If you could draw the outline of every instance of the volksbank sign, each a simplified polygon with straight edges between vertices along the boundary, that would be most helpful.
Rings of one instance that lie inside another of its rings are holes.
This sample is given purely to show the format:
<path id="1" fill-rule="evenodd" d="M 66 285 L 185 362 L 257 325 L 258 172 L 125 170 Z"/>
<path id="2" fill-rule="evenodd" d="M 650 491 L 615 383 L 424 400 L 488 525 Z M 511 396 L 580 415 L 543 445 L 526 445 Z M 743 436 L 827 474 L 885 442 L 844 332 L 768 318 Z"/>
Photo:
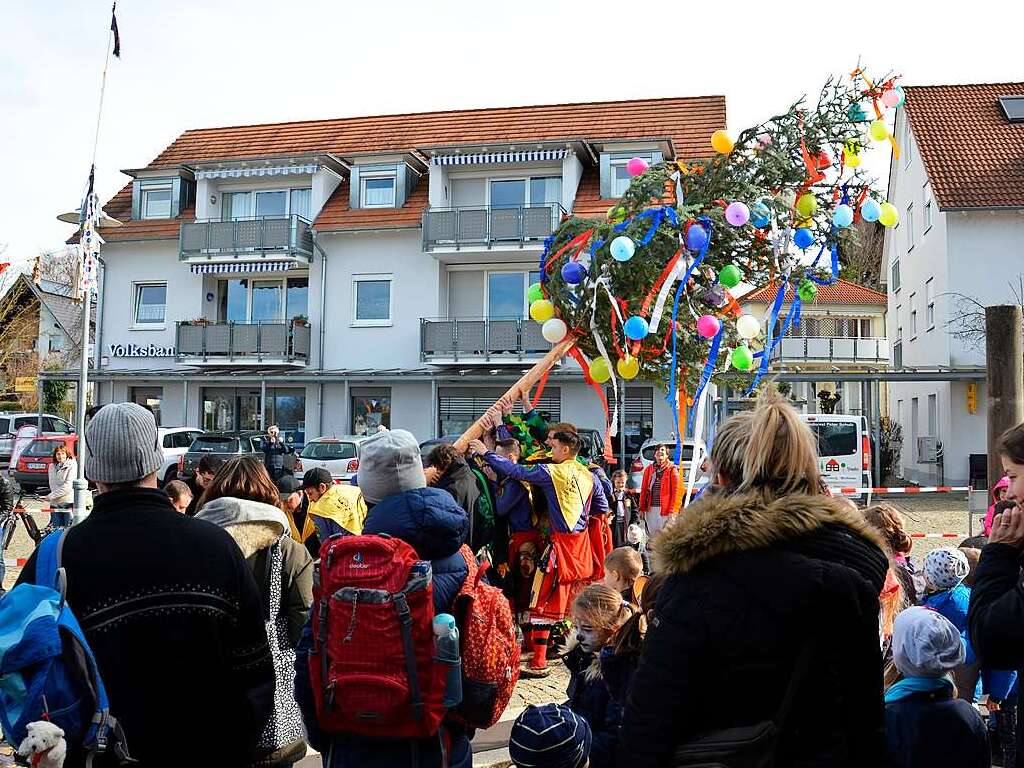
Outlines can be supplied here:
<path id="1" fill-rule="evenodd" d="M 109 352 L 109 356 L 113 358 L 132 358 L 147 357 L 157 358 L 176 357 L 175 346 L 162 346 L 154 344 L 145 345 L 131 344 L 120 344 L 112 343 L 108 345 Z"/>

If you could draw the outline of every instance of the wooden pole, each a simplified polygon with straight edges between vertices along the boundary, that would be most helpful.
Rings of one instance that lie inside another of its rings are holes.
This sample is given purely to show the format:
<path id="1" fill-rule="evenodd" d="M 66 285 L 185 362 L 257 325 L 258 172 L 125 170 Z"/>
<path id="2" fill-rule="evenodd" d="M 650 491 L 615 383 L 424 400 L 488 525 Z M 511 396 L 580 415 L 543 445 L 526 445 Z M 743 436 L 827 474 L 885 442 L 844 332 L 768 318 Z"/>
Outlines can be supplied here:
<path id="1" fill-rule="evenodd" d="M 528 393 L 547 371 L 551 369 L 572 347 L 575 342 L 574 338 L 567 337 L 556 345 L 539 361 L 505 392 L 503 397 L 517 398 L 523 393 Z M 481 417 L 469 427 L 455 443 L 454 447 L 461 453 L 467 451 L 470 440 L 479 439 L 484 433 L 484 417 Z"/>
<path id="2" fill-rule="evenodd" d="M 1024 340 L 1022 336 L 1022 308 L 1016 305 L 986 307 L 986 339 L 988 452 L 987 457 L 989 489 L 993 487 L 1003 473 L 1000 458 L 995 449 L 995 443 L 1004 431 L 1024 422 Z"/>

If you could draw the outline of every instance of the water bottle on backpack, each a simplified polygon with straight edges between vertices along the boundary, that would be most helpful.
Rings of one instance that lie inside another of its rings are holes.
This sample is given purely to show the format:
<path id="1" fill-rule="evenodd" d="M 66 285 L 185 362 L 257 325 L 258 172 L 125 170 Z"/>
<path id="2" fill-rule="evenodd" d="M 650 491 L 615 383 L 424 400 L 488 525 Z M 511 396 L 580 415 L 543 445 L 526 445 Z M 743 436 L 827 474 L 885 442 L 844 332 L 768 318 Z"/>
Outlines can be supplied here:
<path id="1" fill-rule="evenodd" d="M 462 702 L 462 676 L 459 639 L 459 634 L 454 617 L 450 614 L 443 613 L 435 616 L 433 621 L 434 645 L 434 657 L 436 661 L 448 667 L 445 689 L 444 706 L 451 709 Z"/>

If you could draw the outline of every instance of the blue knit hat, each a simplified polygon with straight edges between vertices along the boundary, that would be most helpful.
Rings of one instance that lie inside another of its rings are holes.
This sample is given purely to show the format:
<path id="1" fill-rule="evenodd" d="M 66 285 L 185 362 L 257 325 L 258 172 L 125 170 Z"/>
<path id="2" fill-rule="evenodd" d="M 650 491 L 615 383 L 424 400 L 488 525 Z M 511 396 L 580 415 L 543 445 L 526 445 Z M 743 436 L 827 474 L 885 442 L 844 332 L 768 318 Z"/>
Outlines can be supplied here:
<path id="1" fill-rule="evenodd" d="M 591 730 L 586 720 L 564 705 L 548 704 L 541 706 L 528 706 L 519 716 L 512 727 L 508 749 L 514 765 L 520 768 L 583 768 L 589 759 L 592 737 Z"/>

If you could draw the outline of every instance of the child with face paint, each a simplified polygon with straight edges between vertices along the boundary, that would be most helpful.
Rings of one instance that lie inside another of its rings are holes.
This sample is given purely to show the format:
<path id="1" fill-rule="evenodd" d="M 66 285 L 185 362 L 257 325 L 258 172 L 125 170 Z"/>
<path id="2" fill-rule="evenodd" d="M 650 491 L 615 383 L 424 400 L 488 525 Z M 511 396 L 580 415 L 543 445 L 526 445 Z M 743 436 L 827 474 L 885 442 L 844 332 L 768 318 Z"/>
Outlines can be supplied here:
<path id="1" fill-rule="evenodd" d="M 633 615 L 633 608 L 623 599 L 621 594 L 610 587 L 597 583 L 586 586 L 573 601 L 572 616 L 577 635 L 578 645 L 564 659 L 570 674 L 567 706 L 590 724 L 593 736 L 590 764 L 593 768 L 609 768 L 614 765 L 616 747 L 623 714 L 623 704 L 610 695 L 609 688 L 602 674 L 612 656 L 618 632 Z"/>

